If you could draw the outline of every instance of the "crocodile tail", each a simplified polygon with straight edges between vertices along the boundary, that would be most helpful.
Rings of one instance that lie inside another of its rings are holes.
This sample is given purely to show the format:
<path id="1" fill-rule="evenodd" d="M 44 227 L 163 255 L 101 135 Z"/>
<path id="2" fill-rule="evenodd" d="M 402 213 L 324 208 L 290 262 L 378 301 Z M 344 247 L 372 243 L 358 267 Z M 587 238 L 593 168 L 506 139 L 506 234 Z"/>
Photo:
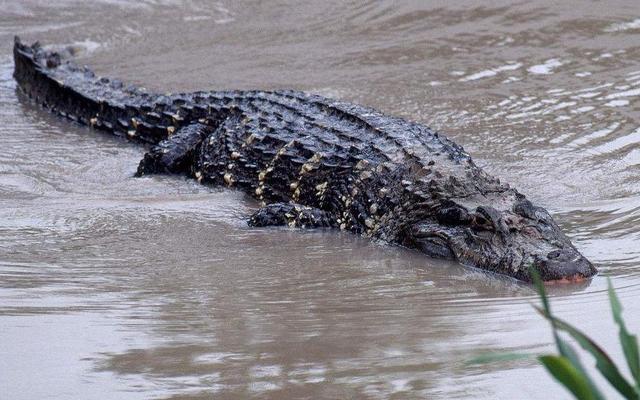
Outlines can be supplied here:
<path id="1" fill-rule="evenodd" d="M 18 36 L 14 36 L 14 46 L 13 50 L 15 67 L 13 76 L 19 84 L 19 88 L 26 94 L 29 95 L 33 89 L 34 81 L 38 80 L 37 76 L 40 72 L 41 69 L 36 60 L 37 55 L 40 51 L 40 46 L 38 42 L 35 43 L 31 46 L 25 45 Z"/>
<path id="2" fill-rule="evenodd" d="M 80 67 L 69 59 L 75 52 L 69 48 L 59 51 L 54 51 L 43 48 L 38 42 L 28 46 L 15 36 L 14 49 L 15 76 L 19 90 L 33 101 L 54 113 L 86 125 L 137 141 L 157 143 L 168 136 L 168 127 L 163 121 L 147 123 L 140 120 L 144 108 L 149 109 L 156 96 L 134 86 L 126 86 L 120 81 L 97 76 L 86 67 Z"/>
<path id="3" fill-rule="evenodd" d="M 81 80 L 79 76 L 93 77 L 93 73 L 87 70 L 83 71 L 76 65 L 66 60 L 72 54 L 72 50 L 56 51 L 46 50 L 37 42 L 31 45 L 26 45 L 16 36 L 14 40 L 14 77 L 17 81 L 19 90 L 32 100 L 53 112 L 85 124 L 89 124 L 91 119 L 100 109 L 100 104 L 89 97 L 82 94 L 83 90 L 79 88 Z M 68 80 L 72 83 L 64 83 Z"/>
<path id="4" fill-rule="evenodd" d="M 51 77 L 47 70 L 56 68 L 62 63 L 63 55 L 58 52 L 48 51 L 42 48 L 38 41 L 29 46 L 23 43 L 17 35 L 14 39 L 14 60 L 15 66 L 14 73 L 14 77 L 19 84 L 23 92 L 31 97 L 37 95 L 47 83 L 51 83 Z"/>

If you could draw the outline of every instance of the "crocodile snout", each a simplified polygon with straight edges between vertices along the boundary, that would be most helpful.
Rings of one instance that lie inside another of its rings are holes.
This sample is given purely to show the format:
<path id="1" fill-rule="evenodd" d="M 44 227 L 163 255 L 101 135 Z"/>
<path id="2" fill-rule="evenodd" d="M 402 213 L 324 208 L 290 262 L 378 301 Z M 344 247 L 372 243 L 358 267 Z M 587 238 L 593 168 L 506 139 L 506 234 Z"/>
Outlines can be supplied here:
<path id="1" fill-rule="evenodd" d="M 539 260 L 537 267 L 543 281 L 550 283 L 557 282 L 557 283 L 566 282 L 579 282 L 591 277 L 598 272 L 591 262 L 574 249 L 570 248 L 552 251 L 547 254 L 545 259 Z"/>

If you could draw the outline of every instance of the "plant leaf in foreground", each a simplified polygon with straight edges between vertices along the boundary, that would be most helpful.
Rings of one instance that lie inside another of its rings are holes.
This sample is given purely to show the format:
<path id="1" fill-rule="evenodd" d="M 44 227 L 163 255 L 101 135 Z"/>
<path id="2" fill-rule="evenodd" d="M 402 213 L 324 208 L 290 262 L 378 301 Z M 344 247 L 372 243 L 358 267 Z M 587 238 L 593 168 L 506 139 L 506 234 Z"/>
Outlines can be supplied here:
<path id="1" fill-rule="evenodd" d="M 584 368 L 573 348 L 559 336 L 556 324 L 556 320 L 551 313 L 550 305 L 543 282 L 537 270 L 531 267 L 530 272 L 534 284 L 542 301 L 543 307 L 540 311 L 549 321 L 551 325 L 553 334 L 559 353 L 573 368 L 575 373 L 581 376 L 581 380 L 589 387 L 591 398 L 598 399 L 604 399 Z"/>
<path id="2" fill-rule="evenodd" d="M 622 307 L 613 287 L 610 279 L 608 279 L 608 291 L 613 315 L 615 323 L 619 326 L 619 338 L 631 373 L 635 380 L 637 389 L 640 390 L 640 357 L 638 349 L 638 344 L 636 335 L 631 335 L 627 330 L 622 315 Z"/>
<path id="3" fill-rule="evenodd" d="M 551 315 L 546 315 L 541 308 L 535 307 L 538 312 L 548 319 L 553 321 L 556 328 L 568 333 L 582 348 L 590 353 L 596 360 L 596 367 L 618 392 L 619 392 L 627 399 L 632 399 L 636 400 L 640 399 L 637 391 L 621 374 L 618 368 L 604 350 L 591 339 L 579 330 L 568 323 L 558 318 Z"/>
<path id="4" fill-rule="evenodd" d="M 538 357 L 540 361 L 552 375 L 556 379 L 564 386 L 573 393 L 576 398 L 580 400 L 598 400 L 600 397 L 593 393 L 586 377 L 577 369 L 575 367 L 570 360 L 563 356 L 551 355 Z"/>

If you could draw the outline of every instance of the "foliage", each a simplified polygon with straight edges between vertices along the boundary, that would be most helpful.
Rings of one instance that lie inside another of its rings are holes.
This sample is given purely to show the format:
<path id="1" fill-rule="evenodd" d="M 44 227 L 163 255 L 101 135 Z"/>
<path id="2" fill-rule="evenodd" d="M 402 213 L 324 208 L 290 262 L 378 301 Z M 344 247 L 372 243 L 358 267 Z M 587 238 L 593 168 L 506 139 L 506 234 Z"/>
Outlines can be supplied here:
<path id="1" fill-rule="evenodd" d="M 604 397 L 583 366 L 571 344 L 562 338 L 558 332 L 564 332 L 573 338 L 577 344 L 594 357 L 597 369 L 608 382 L 626 399 L 640 400 L 640 358 L 637 337 L 627 331 L 622 315 L 622 307 L 609 279 L 608 282 L 608 294 L 612 310 L 613 318 L 619 329 L 619 338 L 632 379 L 625 378 L 618 367 L 601 347 L 577 328 L 553 315 L 544 285 L 537 272 L 531 269 L 535 287 L 541 299 L 542 307 L 533 306 L 540 314 L 550 322 L 556 346 L 559 354 L 555 355 L 542 355 L 537 358 L 551 375 L 575 396 L 578 400 L 603 400 Z M 493 361 L 504 361 L 522 358 L 521 354 L 513 353 L 484 355 L 473 360 L 474 363 L 483 363 Z"/>

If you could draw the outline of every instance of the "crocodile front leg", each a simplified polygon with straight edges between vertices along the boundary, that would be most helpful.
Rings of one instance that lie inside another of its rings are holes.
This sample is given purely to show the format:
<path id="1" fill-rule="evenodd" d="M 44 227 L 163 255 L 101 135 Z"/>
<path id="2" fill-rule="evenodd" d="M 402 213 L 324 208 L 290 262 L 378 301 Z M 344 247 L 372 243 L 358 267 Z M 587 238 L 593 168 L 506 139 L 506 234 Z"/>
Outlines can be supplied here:
<path id="1" fill-rule="evenodd" d="M 315 208 L 292 203 L 272 203 L 261 208 L 252 215 L 249 220 L 249 225 L 257 227 L 272 226 L 284 226 L 304 228 L 337 227 L 336 219 L 331 213 Z"/>

